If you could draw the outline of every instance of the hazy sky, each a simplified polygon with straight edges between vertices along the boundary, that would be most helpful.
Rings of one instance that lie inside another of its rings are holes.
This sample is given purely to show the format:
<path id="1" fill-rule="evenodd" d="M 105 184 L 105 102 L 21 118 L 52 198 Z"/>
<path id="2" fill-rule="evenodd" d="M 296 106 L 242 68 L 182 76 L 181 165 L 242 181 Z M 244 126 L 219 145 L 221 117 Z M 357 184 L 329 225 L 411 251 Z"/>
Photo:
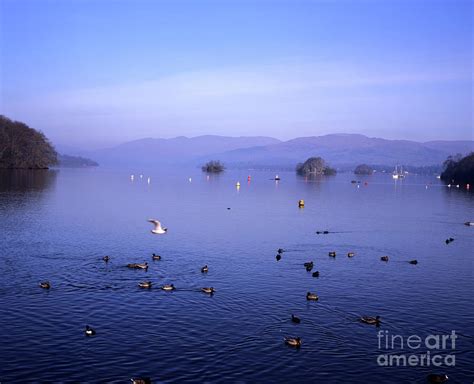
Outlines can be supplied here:
<path id="1" fill-rule="evenodd" d="M 57 144 L 84 147 L 99 147 L 144 137 L 194 136 L 203 134 L 238 135 L 267 135 L 283 139 L 328 133 L 353 132 L 382 137 L 420 140 L 441 139 L 472 139 L 473 8 L 470 0 L 323 1 L 271 0 L 236 1 L 174 0 L 167 1 L 1 0 L 0 113 L 42 130 Z"/>

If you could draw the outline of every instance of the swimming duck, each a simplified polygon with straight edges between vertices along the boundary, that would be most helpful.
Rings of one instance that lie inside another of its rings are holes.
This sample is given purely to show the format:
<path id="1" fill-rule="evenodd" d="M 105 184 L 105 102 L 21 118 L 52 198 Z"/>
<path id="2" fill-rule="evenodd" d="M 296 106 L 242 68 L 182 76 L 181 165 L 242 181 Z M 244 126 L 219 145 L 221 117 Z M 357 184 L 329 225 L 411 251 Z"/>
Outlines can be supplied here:
<path id="1" fill-rule="evenodd" d="M 201 270 L 202 273 L 207 273 L 208 271 L 208 266 L 206 265 L 202 267 Z"/>
<path id="2" fill-rule="evenodd" d="M 161 260 L 161 256 L 154 253 L 152 255 L 152 260 Z"/>
<path id="3" fill-rule="evenodd" d="M 44 289 L 50 289 L 51 285 L 49 281 L 43 281 L 45 282 L 40 282 L 39 286 Z"/>
<path id="4" fill-rule="evenodd" d="M 409 261 L 409 263 L 414 265 L 418 264 L 418 262 L 415 258 L 414 260 Z"/>
<path id="5" fill-rule="evenodd" d="M 146 377 L 140 377 L 136 378 L 132 378 L 131 380 L 132 384 L 150 384 L 152 383 L 150 378 Z"/>
<path id="6" fill-rule="evenodd" d="M 110 257 L 109 256 L 105 256 L 101 259 L 103 259 L 103 261 L 107 263 L 110 259 Z"/>
<path id="7" fill-rule="evenodd" d="M 327 231 L 317 231 L 316 234 L 327 234 L 330 232 L 326 230 Z"/>
<path id="8" fill-rule="evenodd" d="M 427 381 L 430 383 L 443 383 L 447 381 L 448 380 L 448 376 L 445 374 L 429 374 L 427 377 Z"/>
<path id="9" fill-rule="evenodd" d="M 97 332 L 93 329 L 88 326 L 90 325 L 86 325 L 86 327 L 85 332 L 84 330 L 86 336 L 94 336 L 96 333 Z"/>
<path id="10" fill-rule="evenodd" d="M 202 290 L 201 291 L 205 293 L 210 294 L 212 295 L 215 291 L 216 290 L 212 287 L 204 287 L 200 289 Z"/>
<path id="11" fill-rule="evenodd" d="M 327 254 L 331 257 L 336 257 L 336 252 L 334 251 L 332 251 Z"/>
<path id="12" fill-rule="evenodd" d="M 128 269 L 129 268 L 136 269 L 148 269 L 148 263 L 144 262 L 146 263 L 133 263 L 127 264 Z"/>
<path id="13" fill-rule="evenodd" d="M 353 252 L 348 252 L 347 256 L 350 258 L 355 256 L 355 253 Z"/>
<path id="14" fill-rule="evenodd" d="M 306 270 L 307 272 L 311 272 L 312 268 L 313 270 L 313 265 L 312 264 L 308 266 L 307 265 Z"/>
<path id="15" fill-rule="evenodd" d="M 373 317 L 369 316 L 362 316 L 360 319 L 361 322 L 371 325 L 375 325 L 377 326 L 381 323 L 380 316 Z"/>
<path id="16" fill-rule="evenodd" d="M 317 296 L 316 294 L 309 292 L 307 292 L 306 297 L 307 300 L 311 300 L 315 301 L 319 300 L 318 294 Z"/>
<path id="17" fill-rule="evenodd" d="M 175 290 L 175 288 L 174 284 L 166 284 L 162 286 L 161 289 L 166 291 L 170 291 Z"/>
<path id="18" fill-rule="evenodd" d="M 445 240 L 446 245 L 447 244 L 449 244 L 449 243 L 454 241 L 454 238 L 451 237 Z"/>
<path id="19" fill-rule="evenodd" d="M 293 338 L 289 338 L 289 337 L 284 339 L 286 345 L 287 345 L 298 348 L 301 346 L 302 342 L 300 337 Z"/>
<path id="20" fill-rule="evenodd" d="M 312 277 L 319 277 L 320 273 L 319 271 L 316 271 L 312 273 Z"/>
<path id="21" fill-rule="evenodd" d="M 281 254 L 277 254 L 276 256 L 276 260 L 279 261 L 280 261 L 282 257 L 281 258 Z"/>
<path id="22" fill-rule="evenodd" d="M 304 267 L 312 267 L 313 265 L 313 261 L 309 261 L 311 262 L 306 262 L 304 263 Z"/>
<path id="23" fill-rule="evenodd" d="M 389 261 L 389 257 L 387 256 L 382 256 L 381 258 L 381 262 L 382 261 L 388 262 Z"/>
<path id="24" fill-rule="evenodd" d="M 301 319 L 296 316 L 293 313 L 291 316 L 291 321 L 298 324 L 301 322 Z"/>
<path id="25" fill-rule="evenodd" d="M 464 225 L 469 226 L 474 226 L 474 222 L 468 221 L 464 223 Z"/>
<path id="26" fill-rule="evenodd" d="M 276 251 L 280 254 L 284 252 L 284 249 L 280 248 Z"/>
<path id="27" fill-rule="evenodd" d="M 141 288 L 148 289 L 152 288 L 152 282 L 150 281 L 143 281 L 145 282 L 141 282 L 137 285 Z"/>

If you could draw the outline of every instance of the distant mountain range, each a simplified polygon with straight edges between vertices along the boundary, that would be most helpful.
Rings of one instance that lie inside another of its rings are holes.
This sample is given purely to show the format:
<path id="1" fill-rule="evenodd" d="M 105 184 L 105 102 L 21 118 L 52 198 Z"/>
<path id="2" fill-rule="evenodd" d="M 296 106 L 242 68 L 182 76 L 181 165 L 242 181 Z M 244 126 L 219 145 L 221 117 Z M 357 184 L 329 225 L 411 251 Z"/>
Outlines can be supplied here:
<path id="1" fill-rule="evenodd" d="M 439 141 L 419 142 L 404 140 L 393 140 L 373 138 L 358 134 L 331 134 L 322 136 L 302 137 L 286 141 L 282 141 L 271 137 L 230 137 L 220 136 L 178 137 L 171 139 L 158 139 L 148 138 L 129 142 L 110 148 L 75 154 L 94 159 L 102 165 L 115 166 L 135 165 L 150 166 L 166 164 L 200 165 L 205 161 L 213 159 L 220 160 L 229 167 L 292 167 L 312 156 L 321 156 L 333 167 L 350 167 L 362 163 L 392 166 L 398 164 L 402 165 L 423 166 L 441 164 L 449 155 L 466 154 L 474 150 L 474 141 Z"/>

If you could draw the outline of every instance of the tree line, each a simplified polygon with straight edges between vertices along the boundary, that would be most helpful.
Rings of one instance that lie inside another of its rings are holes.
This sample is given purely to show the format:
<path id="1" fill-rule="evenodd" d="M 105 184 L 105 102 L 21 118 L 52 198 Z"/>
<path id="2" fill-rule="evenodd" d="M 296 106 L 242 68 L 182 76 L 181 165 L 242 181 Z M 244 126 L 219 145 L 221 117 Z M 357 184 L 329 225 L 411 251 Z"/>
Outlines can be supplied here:
<path id="1" fill-rule="evenodd" d="M 444 182 L 456 184 L 474 184 L 474 152 L 472 152 L 463 158 L 460 154 L 453 156 L 449 156 L 443 164 L 444 169 L 440 176 L 440 177 Z"/>
<path id="2" fill-rule="evenodd" d="M 47 138 L 42 132 L 36 130 L 21 122 L 14 121 L 0 114 L 0 168 L 9 169 L 46 169 L 53 165 L 57 164 L 58 160 L 57 152 Z"/>

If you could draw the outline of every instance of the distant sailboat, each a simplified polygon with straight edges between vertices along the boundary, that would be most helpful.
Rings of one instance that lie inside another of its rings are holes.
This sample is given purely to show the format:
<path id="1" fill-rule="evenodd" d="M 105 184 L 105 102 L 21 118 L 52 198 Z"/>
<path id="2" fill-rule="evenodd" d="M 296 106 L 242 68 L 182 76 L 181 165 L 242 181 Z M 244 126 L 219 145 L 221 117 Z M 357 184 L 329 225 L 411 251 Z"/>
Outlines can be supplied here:
<path id="1" fill-rule="evenodd" d="M 392 178 L 395 179 L 400 179 L 405 177 L 404 173 L 403 172 L 403 168 L 401 167 L 399 172 L 398 167 L 399 166 L 396 166 L 394 172 L 392 174 Z"/>

